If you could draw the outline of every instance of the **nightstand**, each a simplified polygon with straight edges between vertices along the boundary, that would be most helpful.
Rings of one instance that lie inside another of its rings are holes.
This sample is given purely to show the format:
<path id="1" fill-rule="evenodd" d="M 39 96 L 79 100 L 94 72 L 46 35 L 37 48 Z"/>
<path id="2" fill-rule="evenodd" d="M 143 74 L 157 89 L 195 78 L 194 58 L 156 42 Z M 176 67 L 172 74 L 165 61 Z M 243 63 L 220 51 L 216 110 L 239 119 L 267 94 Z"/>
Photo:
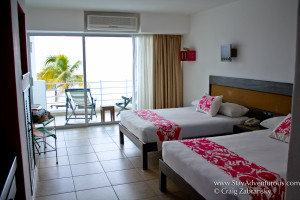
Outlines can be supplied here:
<path id="1" fill-rule="evenodd" d="M 234 125 L 233 130 L 234 133 L 239 133 L 252 131 L 261 130 L 267 129 L 263 127 L 259 125 L 260 126 L 254 126 L 238 125 Z"/>

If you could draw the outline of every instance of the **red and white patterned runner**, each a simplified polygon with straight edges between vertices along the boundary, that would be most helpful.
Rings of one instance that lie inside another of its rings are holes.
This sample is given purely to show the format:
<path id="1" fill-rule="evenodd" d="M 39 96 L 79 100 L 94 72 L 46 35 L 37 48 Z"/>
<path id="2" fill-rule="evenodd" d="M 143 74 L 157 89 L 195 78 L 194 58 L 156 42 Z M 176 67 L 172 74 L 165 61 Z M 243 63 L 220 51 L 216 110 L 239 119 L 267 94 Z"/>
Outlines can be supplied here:
<path id="1" fill-rule="evenodd" d="M 176 140 L 180 139 L 181 126 L 180 128 L 179 125 L 173 122 L 168 120 L 161 116 L 150 110 L 136 110 L 134 111 L 133 111 L 136 115 L 145 120 L 152 122 L 154 126 L 158 126 L 157 134 L 158 136 L 158 150 L 161 150 L 162 142 L 165 141 Z"/>
<path id="2" fill-rule="evenodd" d="M 285 180 L 275 173 L 268 170 L 261 166 L 257 165 L 254 163 L 246 160 L 235 153 L 220 145 L 205 138 L 196 139 L 182 140 L 178 141 L 184 144 L 192 150 L 200 155 L 210 163 L 216 166 L 225 172 L 232 177 L 244 183 L 246 187 L 252 191 L 270 191 L 270 193 L 249 193 L 251 199 L 258 200 L 262 199 L 267 200 L 267 199 L 278 200 L 283 200 L 285 196 Z M 262 184 L 264 183 L 270 183 L 268 184 Z"/>

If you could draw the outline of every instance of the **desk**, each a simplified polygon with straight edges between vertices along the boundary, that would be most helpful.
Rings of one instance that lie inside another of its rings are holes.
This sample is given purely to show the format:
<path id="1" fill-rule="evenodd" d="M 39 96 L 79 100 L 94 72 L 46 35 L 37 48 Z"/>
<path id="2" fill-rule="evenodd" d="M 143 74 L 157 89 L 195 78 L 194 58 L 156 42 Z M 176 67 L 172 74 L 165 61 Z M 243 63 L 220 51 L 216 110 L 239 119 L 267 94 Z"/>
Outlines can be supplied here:
<path id="1" fill-rule="evenodd" d="M 100 110 L 101 114 L 101 122 L 105 122 L 105 111 L 110 111 L 111 119 L 112 122 L 115 121 L 115 107 L 113 106 L 101 106 Z"/>

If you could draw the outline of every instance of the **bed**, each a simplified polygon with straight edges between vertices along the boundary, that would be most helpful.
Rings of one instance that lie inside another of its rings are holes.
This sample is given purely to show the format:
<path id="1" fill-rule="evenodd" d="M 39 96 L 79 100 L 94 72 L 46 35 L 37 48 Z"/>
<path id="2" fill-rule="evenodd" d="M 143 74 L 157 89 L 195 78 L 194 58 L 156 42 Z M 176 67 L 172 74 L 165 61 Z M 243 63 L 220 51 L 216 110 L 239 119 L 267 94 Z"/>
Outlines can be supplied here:
<path id="1" fill-rule="evenodd" d="M 244 194 L 247 188 L 240 185 L 238 179 L 233 178 L 215 165 L 210 163 L 200 155 L 196 153 L 179 141 L 167 141 L 163 143 L 163 152 L 162 150 L 163 161 L 160 159 L 160 187 L 161 191 L 166 191 L 166 175 L 171 178 L 174 182 L 179 183 L 184 190 L 189 192 L 192 199 L 249 199 L 248 194 Z M 268 137 L 272 130 L 269 129 L 257 131 L 248 132 L 232 135 L 206 138 L 211 141 L 226 148 L 242 157 L 243 158 L 279 175 L 285 180 L 286 176 L 288 153 L 288 144 Z M 228 185 L 216 185 L 216 183 L 231 183 Z M 188 142 L 188 140 L 183 141 Z"/>
<path id="2" fill-rule="evenodd" d="M 287 113 L 290 109 L 291 101 L 292 85 L 287 83 L 280 83 L 265 81 L 261 81 L 228 77 L 210 76 L 209 79 L 209 94 L 213 96 L 223 95 L 223 101 L 231 102 L 246 106 L 250 108 L 248 115 L 250 117 L 254 116 L 263 119 L 273 116 L 273 113 Z M 197 112 L 193 111 L 193 108 L 178 108 L 174 109 L 165 109 L 154 111 L 178 123 L 182 129 L 182 138 L 193 138 L 229 134 L 233 133 L 233 126 L 242 122 L 243 118 L 235 119 L 219 115 L 216 117 L 209 117 Z M 133 111 L 121 112 L 121 122 L 119 123 L 120 135 L 120 143 L 124 145 L 124 133 L 142 152 L 142 160 L 143 170 L 147 169 L 147 153 L 153 151 L 157 151 L 157 136 L 155 132 L 151 132 L 151 128 L 147 127 L 150 123 L 144 121 L 137 116 L 133 114 Z M 285 106 L 287 107 L 277 106 L 282 104 L 283 101 Z M 256 100 L 263 99 L 263 103 Z M 260 116 L 256 116 L 258 112 Z M 188 115 L 193 117 L 186 118 L 189 116 Z"/>
<path id="3" fill-rule="evenodd" d="M 234 118 L 219 114 L 214 117 L 211 117 L 207 114 L 195 111 L 195 107 L 184 107 L 180 108 L 158 109 L 152 111 L 163 117 L 180 125 L 181 129 L 181 133 L 183 138 L 193 138 L 201 136 L 199 133 L 203 133 L 204 136 L 209 136 L 218 134 L 229 133 L 233 133 L 233 126 L 237 124 L 244 122 L 247 117 L 240 117 Z M 129 131 L 135 134 L 135 136 L 139 138 L 141 142 L 148 143 L 155 143 L 157 140 L 156 127 L 149 121 L 144 120 L 136 115 L 131 111 L 123 111 L 121 115 L 121 119 L 122 125 L 126 127 Z"/>

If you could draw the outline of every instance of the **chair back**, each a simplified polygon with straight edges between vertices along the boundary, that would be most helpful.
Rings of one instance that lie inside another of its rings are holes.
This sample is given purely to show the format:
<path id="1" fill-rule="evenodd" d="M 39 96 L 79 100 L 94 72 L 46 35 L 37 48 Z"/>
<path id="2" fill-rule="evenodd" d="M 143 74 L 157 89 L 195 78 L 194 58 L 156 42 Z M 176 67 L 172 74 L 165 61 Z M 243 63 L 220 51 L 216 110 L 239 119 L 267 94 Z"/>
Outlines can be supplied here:
<path id="1" fill-rule="evenodd" d="M 132 102 L 132 97 L 130 98 L 122 96 L 122 97 L 124 100 L 124 107 L 125 107 L 130 103 Z"/>
<path id="2" fill-rule="evenodd" d="M 84 89 L 82 88 L 75 88 L 73 89 L 65 89 L 65 91 L 67 99 L 67 103 L 70 103 L 70 106 L 72 106 L 72 108 L 75 108 L 76 104 L 79 108 L 84 108 L 85 104 L 84 99 Z M 93 101 L 90 90 L 88 87 L 87 92 L 87 106 L 91 106 L 93 102 Z"/>

